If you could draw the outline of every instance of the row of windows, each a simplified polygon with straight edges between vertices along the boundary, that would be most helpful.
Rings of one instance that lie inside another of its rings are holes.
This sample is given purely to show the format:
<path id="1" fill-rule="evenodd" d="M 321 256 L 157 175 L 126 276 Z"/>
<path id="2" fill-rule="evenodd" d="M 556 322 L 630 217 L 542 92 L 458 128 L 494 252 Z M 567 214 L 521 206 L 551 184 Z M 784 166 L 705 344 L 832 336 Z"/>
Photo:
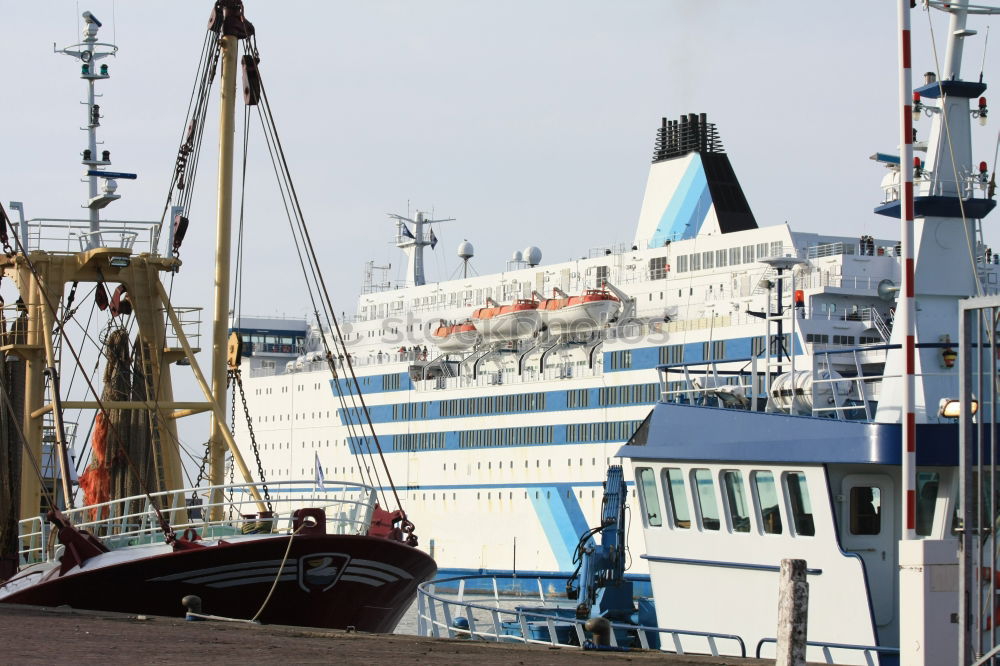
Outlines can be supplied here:
<path id="1" fill-rule="evenodd" d="M 399 434 L 392 436 L 392 449 L 395 451 L 420 451 L 444 449 L 446 442 L 446 433 L 440 432 L 436 433 L 421 433 Z"/>
<path id="2" fill-rule="evenodd" d="M 589 390 L 585 389 L 579 389 L 577 390 L 571 390 L 566 392 L 567 408 L 574 408 L 589 407 Z"/>
<path id="3" fill-rule="evenodd" d="M 632 435 L 642 422 L 638 420 L 625 421 L 566 425 L 566 443 L 598 442 L 603 441 L 625 441 Z"/>
<path id="4" fill-rule="evenodd" d="M 382 387 L 384 391 L 398 390 L 400 387 L 400 383 L 401 373 L 393 373 L 391 374 L 386 374 L 382 375 Z"/>
<path id="5" fill-rule="evenodd" d="M 553 426 L 535 426 L 533 427 L 507 428 L 459 432 L 459 448 L 478 448 L 487 447 L 550 443 L 553 438 Z"/>
<path id="6" fill-rule="evenodd" d="M 469 416 L 502 413 L 533 411 L 545 411 L 545 393 L 533 393 L 477 398 L 445 400 L 440 403 L 440 417 Z"/>
<path id="7" fill-rule="evenodd" d="M 630 385 L 600 388 L 598 394 L 600 406 L 630 404 L 648 404 L 656 402 L 659 396 L 659 383 L 654 383 Z"/>
<path id="8" fill-rule="evenodd" d="M 398 403 L 392 405 L 392 420 L 406 420 L 427 419 L 429 408 L 429 402 L 418 402 L 416 403 Z"/>
<path id="9" fill-rule="evenodd" d="M 782 520 L 781 504 L 784 499 L 784 513 L 790 520 L 789 531 L 796 536 L 815 536 L 815 528 L 805 475 L 801 472 L 786 472 L 777 480 L 772 472 L 765 470 L 751 470 L 747 483 L 741 470 L 723 470 L 717 475 L 707 468 L 695 468 L 686 472 L 679 468 L 664 468 L 659 477 L 666 511 L 661 512 L 660 493 L 654 471 L 650 468 L 638 468 L 637 477 L 645 525 L 651 527 L 663 527 L 665 514 L 668 528 L 683 530 L 694 528 L 703 531 L 719 531 L 724 528 L 732 533 L 782 534 L 785 530 Z M 717 500 L 716 486 L 721 490 L 722 507 Z"/>
<path id="10" fill-rule="evenodd" d="M 679 255 L 676 260 L 678 273 L 691 271 L 708 270 L 718 267 L 722 267 L 753 263 L 764 258 L 781 255 L 784 247 L 780 241 L 770 242 L 731 248 L 698 252 L 686 255 Z"/>
<path id="11" fill-rule="evenodd" d="M 631 350 L 621 350 L 623 351 L 612 352 L 608 354 L 610 366 L 608 367 L 612 370 L 626 369 L 632 367 L 632 355 Z"/>
<path id="12" fill-rule="evenodd" d="M 854 346 L 856 342 L 862 345 L 869 344 L 877 344 L 883 342 L 881 338 L 874 336 L 859 336 L 856 340 L 855 336 L 849 335 L 832 335 L 832 345 L 839 345 Z M 806 343 L 829 344 L 831 340 L 831 336 L 827 334 L 811 333 L 806 333 Z"/>

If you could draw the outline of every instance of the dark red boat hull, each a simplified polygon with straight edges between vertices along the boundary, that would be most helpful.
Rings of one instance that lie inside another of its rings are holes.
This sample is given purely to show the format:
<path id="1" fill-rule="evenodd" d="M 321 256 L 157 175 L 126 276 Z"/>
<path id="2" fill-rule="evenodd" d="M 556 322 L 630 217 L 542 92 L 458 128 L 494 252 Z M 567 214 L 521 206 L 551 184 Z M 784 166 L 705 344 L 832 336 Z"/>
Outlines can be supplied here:
<path id="1" fill-rule="evenodd" d="M 250 619 L 258 612 L 274 582 L 288 546 L 287 537 L 222 542 L 217 546 L 171 552 L 53 578 L 4 597 L 2 602 L 49 606 L 68 605 L 75 608 L 167 616 L 184 616 L 181 599 L 187 595 L 201 596 L 203 613 L 233 618 Z M 259 620 L 264 623 L 331 628 L 353 627 L 366 632 L 391 632 L 415 597 L 417 585 L 434 575 L 437 566 L 427 554 L 411 546 L 382 538 L 346 535 L 296 535 L 276 587 Z"/>

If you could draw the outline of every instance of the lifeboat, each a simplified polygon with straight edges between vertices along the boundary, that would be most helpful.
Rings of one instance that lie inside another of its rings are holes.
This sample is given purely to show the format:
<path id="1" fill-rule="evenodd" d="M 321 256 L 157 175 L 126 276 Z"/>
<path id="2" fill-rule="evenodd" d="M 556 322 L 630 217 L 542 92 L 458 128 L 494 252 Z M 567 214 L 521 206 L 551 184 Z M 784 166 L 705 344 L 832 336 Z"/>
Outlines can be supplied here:
<path id="1" fill-rule="evenodd" d="M 472 322 L 468 321 L 450 326 L 443 323 L 433 332 L 434 344 L 443 352 L 457 352 L 466 351 L 474 347 L 478 341 L 479 334 Z"/>
<path id="2" fill-rule="evenodd" d="M 550 332 L 557 335 L 589 331 L 606 325 L 618 312 L 621 306 L 619 299 L 605 289 L 588 289 L 582 295 L 570 296 L 563 293 L 561 297 L 555 297 L 543 300 L 537 308 L 541 322 L 546 325 Z"/>
<path id="3" fill-rule="evenodd" d="M 487 299 L 487 307 L 479 308 L 473 312 L 472 321 L 477 331 L 488 341 L 514 340 L 533 336 L 541 328 L 537 310 L 539 305 L 538 301 L 527 299 L 517 299 L 513 303 L 505 305 L 498 305 L 491 299 Z"/>

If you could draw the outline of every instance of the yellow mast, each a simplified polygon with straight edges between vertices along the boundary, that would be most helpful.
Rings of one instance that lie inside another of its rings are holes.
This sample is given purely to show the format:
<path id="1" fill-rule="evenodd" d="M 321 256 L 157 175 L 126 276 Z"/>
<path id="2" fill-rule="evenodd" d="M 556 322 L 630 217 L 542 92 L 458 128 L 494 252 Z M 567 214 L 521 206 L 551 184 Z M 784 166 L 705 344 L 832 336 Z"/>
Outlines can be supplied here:
<path id="1" fill-rule="evenodd" d="M 236 73 L 238 49 L 238 40 L 235 35 L 225 34 L 226 26 L 224 21 L 221 43 L 221 88 L 218 182 L 218 200 L 214 308 L 212 347 L 212 394 L 217 403 L 224 405 L 226 400 L 227 356 L 227 344 L 229 320 L 230 258 L 232 201 L 233 162 L 235 127 Z M 210 442 L 210 466 L 209 477 L 211 485 L 222 485 L 224 481 L 226 443 L 222 431 L 228 426 L 214 414 L 211 421 Z"/>

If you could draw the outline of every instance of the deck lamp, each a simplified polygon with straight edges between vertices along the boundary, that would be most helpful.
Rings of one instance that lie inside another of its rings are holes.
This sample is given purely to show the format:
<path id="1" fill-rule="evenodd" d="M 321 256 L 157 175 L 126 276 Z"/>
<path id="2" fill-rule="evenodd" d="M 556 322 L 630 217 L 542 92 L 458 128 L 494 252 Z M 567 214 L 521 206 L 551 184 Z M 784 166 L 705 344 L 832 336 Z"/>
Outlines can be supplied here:
<path id="1" fill-rule="evenodd" d="M 941 353 L 943 368 L 953 368 L 958 355 L 956 351 L 949 347 L 944 348 Z"/>
<path id="2" fill-rule="evenodd" d="M 914 178 L 918 178 L 922 177 L 923 173 L 923 163 L 919 157 L 914 157 Z"/>
<path id="3" fill-rule="evenodd" d="M 921 101 L 921 97 L 920 92 L 913 92 L 912 117 L 914 123 L 920 120 L 921 113 L 924 108 Z"/>
<path id="4" fill-rule="evenodd" d="M 972 112 L 972 116 L 978 118 L 980 126 L 985 126 L 987 123 L 988 110 L 987 105 L 987 101 L 985 97 L 980 97 L 978 101 L 978 109 L 973 111 Z"/>
<path id="5" fill-rule="evenodd" d="M 961 404 L 960 400 L 952 398 L 941 398 L 939 405 L 939 416 L 951 419 L 958 419 L 961 414 Z M 972 399 L 970 403 L 970 410 L 972 417 L 978 412 L 978 400 Z"/>
<path id="6" fill-rule="evenodd" d="M 108 65 L 106 64 L 102 64 L 100 68 L 100 72 L 101 76 L 108 76 Z"/>

